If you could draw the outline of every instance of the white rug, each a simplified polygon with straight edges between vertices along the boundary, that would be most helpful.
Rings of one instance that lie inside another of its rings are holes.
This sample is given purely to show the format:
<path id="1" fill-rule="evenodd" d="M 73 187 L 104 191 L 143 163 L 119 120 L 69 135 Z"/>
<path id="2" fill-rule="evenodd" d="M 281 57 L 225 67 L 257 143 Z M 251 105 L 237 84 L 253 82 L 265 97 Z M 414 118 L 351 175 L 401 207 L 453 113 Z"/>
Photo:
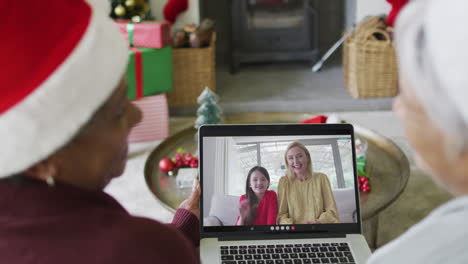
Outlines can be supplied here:
<path id="1" fill-rule="evenodd" d="M 157 220 L 163 222 L 172 222 L 173 214 L 163 207 L 160 201 L 156 199 L 147 186 L 145 181 L 144 172 L 145 163 L 149 155 L 152 151 L 161 141 L 151 141 L 153 142 L 135 143 L 130 144 L 129 149 L 129 157 L 124 174 L 118 178 L 113 180 L 104 190 L 118 200 L 132 215 L 145 217 Z"/>

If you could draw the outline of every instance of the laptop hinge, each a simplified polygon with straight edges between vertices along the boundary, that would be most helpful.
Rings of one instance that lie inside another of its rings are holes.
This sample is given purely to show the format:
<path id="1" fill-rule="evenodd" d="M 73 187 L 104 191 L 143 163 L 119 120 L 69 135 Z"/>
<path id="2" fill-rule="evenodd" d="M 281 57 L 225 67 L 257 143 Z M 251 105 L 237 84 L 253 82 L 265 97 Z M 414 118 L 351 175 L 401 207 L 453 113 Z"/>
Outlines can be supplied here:
<path id="1" fill-rule="evenodd" d="M 218 241 L 228 241 L 251 240 L 270 240 L 293 239 L 302 239 L 309 238 L 307 239 L 324 238 L 345 238 L 347 234 L 325 233 L 318 233 L 310 234 L 312 233 L 303 234 L 297 233 L 299 234 L 258 234 L 252 235 L 246 236 L 248 235 L 236 236 L 228 236 L 218 237 Z"/>

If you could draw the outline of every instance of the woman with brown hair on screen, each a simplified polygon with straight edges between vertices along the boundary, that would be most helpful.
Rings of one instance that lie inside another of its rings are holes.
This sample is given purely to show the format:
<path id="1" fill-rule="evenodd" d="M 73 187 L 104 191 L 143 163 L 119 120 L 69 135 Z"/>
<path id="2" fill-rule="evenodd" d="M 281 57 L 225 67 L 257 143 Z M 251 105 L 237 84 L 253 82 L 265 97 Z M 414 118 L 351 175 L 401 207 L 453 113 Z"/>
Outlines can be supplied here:
<path id="1" fill-rule="evenodd" d="M 327 175 L 317 172 L 313 172 L 312 160 L 308 149 L 301 143 L 296 141 L 291 143 L 287 148 L 285 153 L 286 175 L 280 178 L 278 186 L 278 193 L 279 205 L 278 220 L 279 224 L 298 224 L 321 223 L 339 223 L 339 218 L 336 204 Z"/>
<path id="2" fill-rule="evenodd" d="M 148 218 L 132 216 L 112 197 L 103 191 L 106 185 L 124 172 L 128 150 L 127 137 L 130 131 L 142 118 L 141 111 L 127 99 L 127 84 L 125 76 L 128 60 L 128 47 L 126 41 L 108 16 L 109 12 L 81 0 L 49 0 L 45 8 L 43 1 L 10 1 L 0 0 L 3 21 L 0 25 L 0 34 L 7 37 L 2 39 L 2 47 L 5 51 L 0 62 L 1 75 L 0 98 L 0 263 L 45 263 L 49 264 L 68 263 L 199 263 L 197 248 L 199 241 L 199 189 L 196 182 L 190 199 L 183 202 L 177 210 L 171 224 L 164 224 Z M 100 0 L 101 6 L 111 6 Z"/>
<path id="3" fill-rule="evenodd" d="M 239 206 L 239 210 L 240 214 L 236 222 L 236 225 L 275 225 L 277 217 L 278 209 L 277 196 L 275 191 L 268 189 L 270 185 L 270 177 L 268 172 L 264 167 L 256 166 L 251 168 L 246 179 L 246 193 L 240 197 Z"/>

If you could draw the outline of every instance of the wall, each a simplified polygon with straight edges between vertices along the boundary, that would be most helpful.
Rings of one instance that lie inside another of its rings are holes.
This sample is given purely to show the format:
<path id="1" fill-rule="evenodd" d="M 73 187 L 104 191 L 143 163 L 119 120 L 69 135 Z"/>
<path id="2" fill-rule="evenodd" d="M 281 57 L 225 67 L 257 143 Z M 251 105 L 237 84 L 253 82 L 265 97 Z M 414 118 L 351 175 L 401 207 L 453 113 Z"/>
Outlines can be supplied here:
<path id="1" fill-rule="evenodd" d="M 173 26 L 173 29 L 179 28 L 186 24 L 199 24 L 200 20 L 199 0 L 189 0 L 188 8 L 185 12 L 181 13 L 177 18 L 176 22 Z M 164 20 L 163 9 L 166 4 L 169 0 L 149 0 L 151 11 L 157 20 Z"/>
<path id="2" fill-rule="evenodd" d="M 357 21 L 359 21 L 363 18 L 368 15 L 375 15 L 386 14 L 390 11 L 391 5 L 387 2 L 384 0 L 357 0 L 356 11 L 356 17 Z"/>

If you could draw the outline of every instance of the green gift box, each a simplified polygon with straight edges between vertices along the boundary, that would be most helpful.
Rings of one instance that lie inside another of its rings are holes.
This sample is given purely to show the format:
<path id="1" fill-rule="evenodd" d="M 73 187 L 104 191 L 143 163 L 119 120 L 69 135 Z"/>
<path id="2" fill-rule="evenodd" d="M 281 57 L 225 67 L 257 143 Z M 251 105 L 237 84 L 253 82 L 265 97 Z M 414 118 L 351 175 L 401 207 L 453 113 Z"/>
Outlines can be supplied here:
<path id="1" fill-rule="evenodd" d="M 367 161 L 365 157 L 361 157 L 356 159 L 357 163 L 357 169 L 358 173 L 360 171 L 365 172 Z"/>
<path id="2" fill-rule="evenodd" d="M 134 47 L 130 47 L 129 54 L 129 61 L 126 75 L 128 84 L 128 88 L 127 95 L 129 99 L 135 99 L 147 96 L 155 95 L 172 90 L 173 84 L 172 48 L 171 46 L 167 46 L 160 49 Z"/>

